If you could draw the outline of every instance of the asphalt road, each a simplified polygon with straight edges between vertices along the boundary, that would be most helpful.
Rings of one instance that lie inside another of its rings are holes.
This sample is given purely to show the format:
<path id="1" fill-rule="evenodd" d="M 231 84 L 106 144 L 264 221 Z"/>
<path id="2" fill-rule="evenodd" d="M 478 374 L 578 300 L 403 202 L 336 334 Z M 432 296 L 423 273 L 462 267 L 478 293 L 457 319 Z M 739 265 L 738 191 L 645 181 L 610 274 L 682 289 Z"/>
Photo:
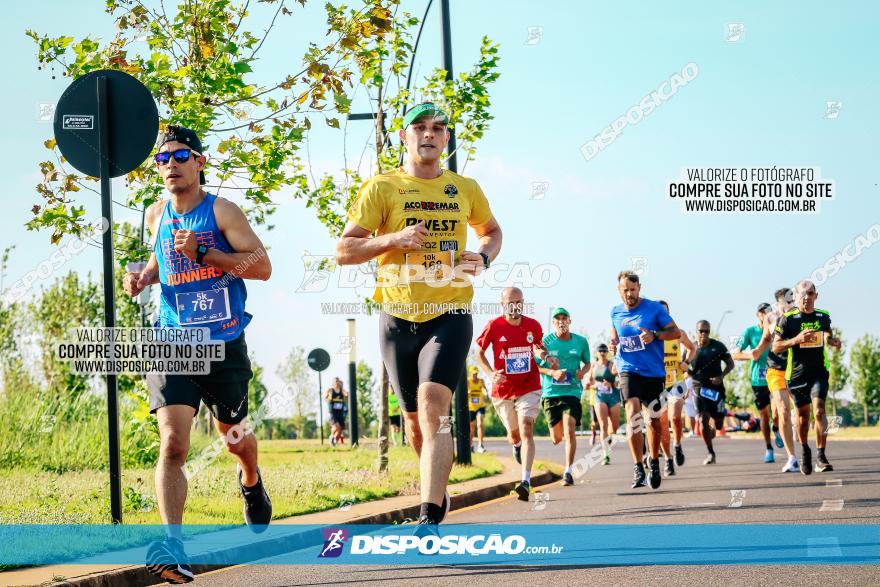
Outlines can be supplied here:
<path id="1" fill-rule="evenodd" d="M 758 439 L 720 439 L 716 441 L 717 465 L 702 466 L 705 449 L 700 439 L 685 440 L 686 462 L 675 477 L 663 479 L 660 489 L 630 489 L 632 467 L 625 443 L 615 446 L 611 466 L 596 466 L 585 473 L 572 488 L 557 483 L 540 488 L 544 499 L 524 503 L 508 497 L 451 513 L 448 523 L 609 524 L 804 523 L 864 524 L 880 522 L 880 441 L 831 441 L 828 455 L 836 471 L 808 476 L 781 473 L 783 452 L 777 449 L 777 463 L 764 465 L 762 442 Z M 385 583 L 431 585 L 461 585 L 478 581 L 483 585 L 546 582 L 551 585 L 594 584 L 633 585 L 667 580 L 681 586 L 750 584 L 757 585 L 880 585 L 880 565 L 752 565 L 548 566 L 526 565 L 459 566 L 443 565 L 299 565 L 259 564 L 223 569 L 197 577 L 197 584 L 250 587 L 263 586 Z M 563 449 L 541 439 L 537 458 L 561 462 Z M 679 536 L 670 535 L 670 544 L 693 542 L 695 534 L 683 527 Z M 507 444 L 492 441 L 486 447 L 502 454 L 510 454 Z M 589 439 L 580 438 L 579 457 L 589 452 Z"/>

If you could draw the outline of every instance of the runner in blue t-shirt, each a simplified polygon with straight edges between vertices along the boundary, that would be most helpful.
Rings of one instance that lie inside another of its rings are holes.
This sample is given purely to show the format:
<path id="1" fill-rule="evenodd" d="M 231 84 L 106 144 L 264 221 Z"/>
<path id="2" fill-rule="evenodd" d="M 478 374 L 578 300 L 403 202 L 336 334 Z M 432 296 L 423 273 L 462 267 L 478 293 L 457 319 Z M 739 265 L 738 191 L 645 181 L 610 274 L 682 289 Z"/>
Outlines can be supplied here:
<path id="1" fill-rule="evenodd" d="M 665 397 L 661 397 L 665 382 L 664 345 L 662 340 L 677 340 L 680 336 L 680 331 L 671 317 L 660 303 L 640 297 L 639 275 L 629 271 L 623 271 L 618 276 L 618 290 L 623 303 L 613 308 L 611 312 L 612 326 L 609 349 L 612 355 L 617 355 L 616 364 L 619 374 L 621 395 L 625 405 L 630 450 L 635 464 L 633 488 L 646 486 L 646 473 L 642 462 L 644 441 L 641 430 L 643 408 L 647 408 L 650 423 L 648 427 L 650 482 L 651 488 L 659 488 L 661 481 L 659 455 L 661 439 L 661 424 L 659 418 L 666 405 Z"/>

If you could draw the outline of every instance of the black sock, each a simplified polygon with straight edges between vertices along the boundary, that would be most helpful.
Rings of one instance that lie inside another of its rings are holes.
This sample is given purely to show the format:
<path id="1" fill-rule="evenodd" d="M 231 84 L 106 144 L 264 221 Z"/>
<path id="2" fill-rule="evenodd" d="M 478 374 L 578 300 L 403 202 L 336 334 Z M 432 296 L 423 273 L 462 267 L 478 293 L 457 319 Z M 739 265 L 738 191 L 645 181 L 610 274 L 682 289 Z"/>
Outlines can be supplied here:
<path id="1" fill-rule="evenodd" d="M 766 449 L 771 450 L 772 450 L 772 447 L 771 443 L 767 442 L 766 445 Z"/>
<path id="2" fill-rule="evenodd" d="M 422 502 L 420 508 L 420 517 L 425 516 L 434 521 L 439 520 L 442 514 L 441 506 L 432 503 L 426 502 Z"/>
<path id="3" fill-rule="evenodd" d="M 822 448 L 817 448 L 817 454 L 818 458 L 825 460 L 825 451 L 824 447 Z"/>
<path id="4" fill-rule="evenodd" d="M 802 450 L 807 451 L 809 451 L 810 450 L 809 445 L 808 443 L 802 443 L 801 448 L 802 446 Z"/>

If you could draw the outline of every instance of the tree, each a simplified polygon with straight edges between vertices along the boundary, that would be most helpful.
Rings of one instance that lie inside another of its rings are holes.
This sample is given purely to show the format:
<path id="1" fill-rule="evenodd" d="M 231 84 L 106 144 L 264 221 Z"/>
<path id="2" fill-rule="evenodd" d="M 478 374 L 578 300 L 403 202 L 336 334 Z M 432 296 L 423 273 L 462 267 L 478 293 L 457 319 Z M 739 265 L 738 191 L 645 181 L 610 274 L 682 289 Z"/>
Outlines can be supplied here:
<path id="1" fill-rule="evenodd" d="M 329 28 L 318 46 L 314 41 L 303 47 L 300 71 L 262 72 L 270 81 L 265 87 L 252 82 L 262 46 L 280 18 L 289 18 L 294 14 L 282 0 L 241 1 L 205 0 L 147 7 L 141 0 L 105 0 L 106 12 L 114 18 L 117 31 L 113 38 L 103 42 L 90 36 L 77 40 L 69 36 L 52 37 L 29 30 L 25 32 L 37 44 L 37 58 L 41 67 L 60 65 L 61 75 L 73 79 L 96 69 L 114 69 L 129 73 L 145 84 L 159 104 L 160 128 L 172 123 L 186 125 L 199 133 L 205 145 L 212 145 L 211 170 L 219 181 L 211 190 L 223 196 L 227 190 L 243 194 L 251 207 L 246 210 L 251 220 L 263 225 L 273 210 L 270 194 L 289 188 L 297 198 L 311 197 L 299 151 L 313 118 L 324 119 L 329 126 L 340 126 L 334 114 L 345 113 L 350 102 L 345 89 L 352 86 L 352 63 L 370 40 L 390 33 L 392 8 L 398 0 L 364 0 L 356 10 L 326 4 Z M 77 192 L 96 191 L 96 177 L 83 177 L 71 171 L 60 156 L 53 138 L 43 142 L 54 157 L 39 164 L 43 181 L 36 187 L 41 199 L 33 207 L 29 229 L 51 229 L 51 241 L 56 244 L 66 232 L 80 233 L 84 227 L 85 206 Z M 127 205 L 140 210 L 159 198 L 163 188 L 151 159 L 126 176 L 129 189 Z M 249 31 L 261 16 L 268 27 L 259 35 Z"/>
<path id="2" fill-rule="evenodd" d="M 293 416 L 298 436 L 303 439 L 305 433 L 306 423 L 310 416 L 314 416 L 316 408 L 316 393 L 314 384 L 308 367 L 305 350 L 301 346 L 296 346 L 290 351 L 285 359 L 276 369 L 276 374 L 284 383 L 290 395 L 290 403 L 293 408 Z"/>
<path id="3" fill-rule="evenodd" d="M 262 379 L 264 370 L 256 361 L 255 357 L 252 353 L 250 358 L 253 375 L 248 384 L 248 413 L 255 414 L 259 412 L 263 403 L 267 396 L 268 391 L 266 386 Z M 261 421 L 265 422 L 265 418 Z"/>
<path id="4" fill-rule="evenodd" d="M 832 399 L 832 415 L 837 416 L 837 399 L 836 394 L 841 391 L 846 387 L 849 377 L 849 372 L 844 362 L 845 350 L 845 342 L 842 336 L 842 331 L 838 328 L 833 328 L 833 335 L 841 341 L 841 346 L 839 349 L 832 347 L 828 347 L 829 373 L 829 389 Z"/>
<path id="5" fill-rule="evenodd" d="M 376 383 L 372 369 L 363 361 L 359 361 L 356 368 L 358 419 L 359 429 L 362 435 L 371 433 L 372 426 L 377 420 L 376 410 L 377 392 Z"/>
<path id="6" fill-rule="evenodd" d="M 863 406 L 865 423 L 869 425 L 869 410 L 875 410 L 880 409 L 880 341 L 871 334 L 865 334 L 852 347 L 850 363 L 850 367 L 855 398 Z"/>

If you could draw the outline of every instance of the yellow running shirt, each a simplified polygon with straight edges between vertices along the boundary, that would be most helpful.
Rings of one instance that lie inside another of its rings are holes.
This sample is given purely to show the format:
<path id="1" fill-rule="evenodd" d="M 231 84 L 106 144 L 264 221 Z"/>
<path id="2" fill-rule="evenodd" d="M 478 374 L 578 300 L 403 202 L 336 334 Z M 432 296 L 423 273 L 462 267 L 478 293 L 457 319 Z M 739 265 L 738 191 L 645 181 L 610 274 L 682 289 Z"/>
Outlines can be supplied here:
<path id="1" fill-rule="evenodd" d="M 680 369 L 681 357 L 680 340 L 664 340 L 664 363 L 666 374 L 665 387 L 668 388 L 681 381 L 684 381 L 686 377 L 684 372 Z"/>
<path id="2" fill-rule="evenodd" d="M 482 408 L 486 407 L 484 389 L 484 384 L 481 378 L 475 382 L 468 376 L 468 403 L 470 411 L 476 411 Z"/>
<path id="3" fill-rule="evenodd" d="M 454 309 L 469 309 L 473 294 L 470 277 L 454 269 L 459 252 L 465 250 L 467 239 L 467 225 L 478 226 L 491 221 L 492 214 L 487 200 L 476 181 L 445 170 L 435 179 L 421 179 L 407 174 L 401 169 L 375 176 L 364 183 L 347 215 L 349 221 L 378 235 L 393 233 L 424 220 L 428 233 L 422 249 L 413 251 L 391 250 L 378 257 L 377 287 L 373 299 L 381 304 L 384 311 L 393 316 L 414 322 L 424 322 Z"/>

